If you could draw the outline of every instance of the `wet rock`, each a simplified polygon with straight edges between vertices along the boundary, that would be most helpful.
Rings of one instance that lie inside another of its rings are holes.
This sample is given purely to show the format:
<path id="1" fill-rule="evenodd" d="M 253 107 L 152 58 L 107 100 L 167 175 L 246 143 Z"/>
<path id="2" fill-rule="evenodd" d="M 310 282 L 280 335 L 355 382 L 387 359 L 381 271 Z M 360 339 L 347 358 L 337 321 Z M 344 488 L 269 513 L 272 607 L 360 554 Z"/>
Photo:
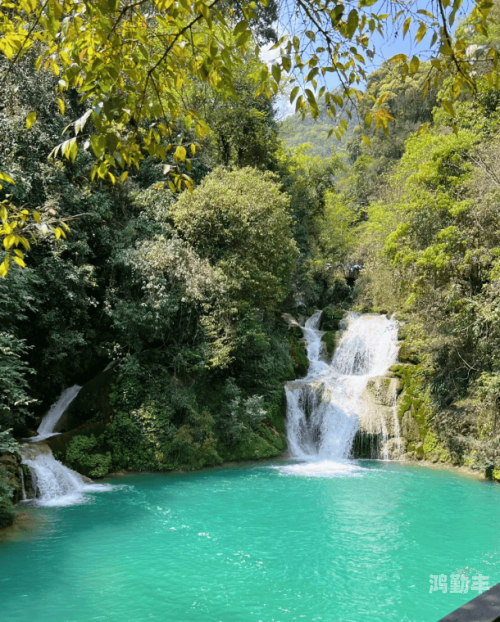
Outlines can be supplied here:
<path id="1" fill-rule="evenodd" d="M 412 440 L 417 441 L 420 437 L 419 426 L 416 420 L 413 418 L 411 410 L 405 412 L 401 421 L 401 435 L 408 440 Z"/>
<path id="2" fill-rule="evenodd" d="M 66 432 L 77 428 L 90 421 L 106 423 L 109 419 L 111 412 L 108 399 L 111 383 L 114 381 L 115 365 L 111 365 L 83 386 L 76 397 L 69 405 L 59 420 L 55 428 L 54 432 Z"/>
<path id="3" fill-rule="evenodd" d="M 23 488 L 27 498 L 32 498 L 35 496 L 30 472 L 26 465 L 21 465 L 21 456 L 16 453 L 10 453 L 0 456 L 0 478 L 13 488 L 11 502 L 15 504 L 23 500 Z"/>
<path id="4" fill-rule="evenodd" d="M 406 442 L 402 439 L 394 438 L 390 438 L 386 443 L 385 447 L 390 459 L 393 460 L 400 460 L 406 452 Z"/>
<path id="5" fill-rule="evenodd" d="M 365 391 L 369 393 L 374 403 L 384 406 L 393 407 L 397 396 L 401 389 L 401 383 L 398 378 L 385 375 L 383 376 L 377 376 L 369 379 Z"/>

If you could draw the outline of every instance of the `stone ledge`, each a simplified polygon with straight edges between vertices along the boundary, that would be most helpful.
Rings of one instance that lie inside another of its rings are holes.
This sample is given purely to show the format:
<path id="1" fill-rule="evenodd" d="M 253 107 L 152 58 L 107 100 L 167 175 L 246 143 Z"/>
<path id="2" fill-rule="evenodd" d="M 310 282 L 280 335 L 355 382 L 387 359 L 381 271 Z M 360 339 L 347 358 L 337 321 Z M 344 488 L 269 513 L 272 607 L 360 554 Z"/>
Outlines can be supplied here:
<path id="1" fill-rule="evenodd" d="M 439 622 L 500 622 L 500 583 L 494 586 L 487 591 L 465 604 L 453 612 L 442 618 Z"/>

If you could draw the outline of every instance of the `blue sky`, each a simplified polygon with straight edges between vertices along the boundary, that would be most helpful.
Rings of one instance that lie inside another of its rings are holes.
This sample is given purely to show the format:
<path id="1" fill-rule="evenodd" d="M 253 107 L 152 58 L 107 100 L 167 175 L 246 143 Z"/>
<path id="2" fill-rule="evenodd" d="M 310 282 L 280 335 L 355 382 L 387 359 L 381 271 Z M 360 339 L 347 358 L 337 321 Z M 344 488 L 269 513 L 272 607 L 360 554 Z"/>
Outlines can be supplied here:
<path id="1" fill-rule="evenodd" d="M 420 44 L 414 45 L 414 39 L 418 26 L 418 21 L 411 26 L 405 38 L 401 32 L 396 32 L 394 27 L 387 37 L 376 34 L 372 38 L 375 55 L 372 61 L 367 58 L 366 69 L 368 74 L 376 69 L 385 61 L 398 54 L 403 53 L 409 56 L 416 54 L 422 59 L 426 59 L 432 56 L 430 48 L 431 34 L 425 36 Z M 473 4 L 472 0 L 465 0 L 455 23 L 455 28 L 461 19 L 469 13 Z M 412 4 L 414 11 L 421 9 L 432 10 L 430 1 L 409 0 L 408 4 Z M 281 98 L 278 108 L 280 109 L 280 116 L 284 117 L 294 112 L 285 98 Z M 277 56 L 276 51 L 269 51 L 269 47 L 262 50 L 261 58 L 270 65 Z M 387 5 L 386 0 L 382 0 L 369 9 L 376 13 L 382 13 Z M 329 74 L 327 85 L 331 90 L 340 85 L 334 74 Z M 390 17 L 387 24 L 392 25 Z"/>

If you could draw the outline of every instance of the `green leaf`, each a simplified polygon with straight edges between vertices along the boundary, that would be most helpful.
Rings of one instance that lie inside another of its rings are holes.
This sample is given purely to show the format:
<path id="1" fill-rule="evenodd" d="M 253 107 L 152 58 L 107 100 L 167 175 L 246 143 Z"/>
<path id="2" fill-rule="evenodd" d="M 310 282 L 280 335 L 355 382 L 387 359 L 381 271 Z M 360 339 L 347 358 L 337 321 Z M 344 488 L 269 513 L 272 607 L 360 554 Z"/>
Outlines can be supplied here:
<path id="1" fill-rule="evenodd" d="M 233 31 L 233 35 L 236 37 L 248 30 L 248 22 L 245 20 L 241 20 L 235 27 Z"/>
<path id="2" fill-rule="evenodd" d="M 395 62 L 393 63 L 400 62 L 406 62 L 407 58 L 407 57 L 405 54 L 401 53 L 394 56 L 389 59 L 389 62 Z"/>
<path id="3" fill-rule="evenodd" d="M 407 34 L 411 24 L 413 18 L 409 17 L 405 20 L 403 27 L 403 38 L 405 38 L 406 34 Z"/>
<path id="4" fill-rule="evenodd" d="M 446 99 L 441 102 L 443 109 L 449 114 L 454 117 L 456 116 L 456 113 L 452 104 L 451 101 Z"/>
<path id="5" fill-rule="evenodd" d="M 354 9 L 352 9 L 349 14 L 347 22 L 347 29 L 346 33 L 349 38 L 352 38 L 358 26 L 359 20 L 358 12 Z"/>
<path id="6" fill-rule="evenodd" d="M 292 104 L 297 96 L 297 95 L 299 92 L 300 88 L 299 86 L 295 86 L 292 90 L 290 96 L 290 103 Z"/>

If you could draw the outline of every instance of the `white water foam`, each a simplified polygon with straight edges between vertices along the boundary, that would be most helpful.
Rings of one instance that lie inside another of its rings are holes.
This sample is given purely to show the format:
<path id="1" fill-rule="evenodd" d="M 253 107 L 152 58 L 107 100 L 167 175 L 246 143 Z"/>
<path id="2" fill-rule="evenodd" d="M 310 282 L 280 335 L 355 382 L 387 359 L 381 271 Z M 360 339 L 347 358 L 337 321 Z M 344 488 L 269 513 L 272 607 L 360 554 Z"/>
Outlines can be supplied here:
<path id="1" fill-rule="evenodd" d="M 82 503 L 86 501 L 83 493 L 105 491 L 112 490 L 110 485 L 87 483 L 81 475 L 65 466 L 55 459 L 49 446 L 44 443 L 38 443 L 31 445 L 25 445 L 21 450 L 24 464 L 28 465 L 32 473 L 33 482 L 37 496 L 35 503 L 41 506 L 64 506 Z"/>
<path id="2" fill-rule="evenodd" d="M 349 458 L 354 437 L 359 427 L 359 416 L 362 411 L 366 417 L 367 408 L 362 399 L 362 394 L 370 378 L 384 374 L 397 357 L 397 322 L 383 316 L 371 314 L 367 315 L 348 314 L 348 327 L 337 349 L 331 365 L 321 358 L 321 338 L 323 333 L 318 330 L 321 314 L 319 310 L 305 322 L 304 333 L 307 344 L 307 354 L 310 364 L 308 374 L 303 380 L 286 383 L 287 405 L 287 436 L 292 457 L 303 463 L 279 468 L 285 473 L 310 476 L 333 477 L 359 475 L 359 469 Z M 387 430 L 383 421 L 380 425 L 385 449 L 387 437 Z M 384 448 L 384 459 L 389 457 Z"/>
<path id="3" fill-rule="evenodd" d="M 81 475 L 65 466 L 55 459 L 49 446 L 42 441 L 55 435 L 54 430 L 63 414 L 80 390 L 81 386 L 75 385 L 64 391 L 59 399 L 50 409 L 43 419 L 38 429 L 38 436 L 31 439 L 29 444 L 24 445 L 21 449 L 24 464 L 30 468 L 36 495 L 35 504 L 42 506 L 64 506 L 82 503 L 87 500 L 84 495 L 85 492 L 100 491 L 107 491 L 113 488 L 109 485 L 95 484 L 85 480 Z"/>
<path id="4" fill-rule="evenodd" d="M 364 469 L 353 461 L 345 461 L 339 462 L 324 460 L 323 461 L 300 463 L 276 467 L 281 472 L 288 475 L 298 475 L 308 477 L 328 478 L 349 477 L 361 477 L 367 469 Z"/>
<path id="5" fill-rule="evenodd" d="M 38 429 L 38 436 L 31 440 L 35 442 L 42 440 L 54 435 L 54 430 L 58 422 L 65 411 L 76 396 L 82 387 L 78 385 L 74 385 L 63 392 L 57 402 L 53 404 L 47 414 L 44 416 Z"/>

